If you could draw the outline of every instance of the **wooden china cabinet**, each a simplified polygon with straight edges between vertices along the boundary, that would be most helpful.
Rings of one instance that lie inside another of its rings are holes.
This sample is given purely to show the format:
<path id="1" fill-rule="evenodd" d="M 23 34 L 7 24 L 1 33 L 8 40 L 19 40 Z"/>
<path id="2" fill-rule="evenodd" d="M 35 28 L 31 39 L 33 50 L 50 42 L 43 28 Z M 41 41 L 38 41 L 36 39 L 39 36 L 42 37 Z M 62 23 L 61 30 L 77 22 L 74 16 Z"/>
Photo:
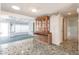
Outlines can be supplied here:
<path id="1" fill-rule="evenodd" d="M 35 21 L 35 28 L 34 33 L 38 38 L 39 41 L 44 43 L 51 44 L 52 42 L 52 36 L 51 38 L 52 34 L 50 32 L 50 21 L 49 16 L 39 16 L 41 17 L 37 17 Z"/>

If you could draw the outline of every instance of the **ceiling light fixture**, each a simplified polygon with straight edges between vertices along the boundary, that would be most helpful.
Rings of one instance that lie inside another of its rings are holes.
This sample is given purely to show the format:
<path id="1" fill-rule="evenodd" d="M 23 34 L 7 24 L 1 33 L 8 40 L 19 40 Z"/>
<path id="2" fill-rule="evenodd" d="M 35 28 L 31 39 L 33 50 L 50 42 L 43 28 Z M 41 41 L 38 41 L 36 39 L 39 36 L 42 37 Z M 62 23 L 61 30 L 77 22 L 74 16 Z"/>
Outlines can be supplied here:
<path id="1" fill-rule="evenodd" d="M 17 6 L 13 5 L 12 8 L 16 10 L 20 10 L 21 9 Z"/>
<path id="2" fill-rule="evenodd" d="M 32 12 L 37 12 L 37 10 L 36 9 L 32 9 Z"/>

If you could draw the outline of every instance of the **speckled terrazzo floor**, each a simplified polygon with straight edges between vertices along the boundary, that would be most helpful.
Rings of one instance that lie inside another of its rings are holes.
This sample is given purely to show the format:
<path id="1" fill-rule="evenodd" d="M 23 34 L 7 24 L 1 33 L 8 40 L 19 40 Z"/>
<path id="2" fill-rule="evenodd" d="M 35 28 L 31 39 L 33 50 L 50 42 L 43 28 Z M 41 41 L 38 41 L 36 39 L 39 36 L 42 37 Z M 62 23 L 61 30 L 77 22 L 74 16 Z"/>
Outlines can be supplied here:
<path id="1" fill-rule="evenodd" d="M 72 51 L 68 52 L 70 51 L 64 51 L 66 50 L 62 47 L 54 45 L 49 45 L 40 43 L 39 41 L 32 38 L 27 39 L 23 40 L 22 40 L 15 42 L 8 43 L 3 45 L 0 45 L 0 54 L 3 55 L 66 55 L 75 54 L 73 55 L 78 54 L 78 51 L 75 51 L 75 53 Z"/>

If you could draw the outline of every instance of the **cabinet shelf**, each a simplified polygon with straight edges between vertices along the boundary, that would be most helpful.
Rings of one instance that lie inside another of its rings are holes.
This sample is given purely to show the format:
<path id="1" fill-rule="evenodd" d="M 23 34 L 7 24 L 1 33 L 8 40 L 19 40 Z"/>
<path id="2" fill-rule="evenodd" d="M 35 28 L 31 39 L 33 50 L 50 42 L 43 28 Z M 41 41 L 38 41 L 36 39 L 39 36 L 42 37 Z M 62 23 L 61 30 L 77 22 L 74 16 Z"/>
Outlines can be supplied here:
<path id="1" fill-rule="evenodd" d="M 49 16 L 39 16 L 41 17 L 37 17 L 35 21 L 35 30 L 34 34 L 39 35 L 37 36 L 41 36 L 39 38 L 41 41 L 46 42 L 50 44 L 51 42 L 51 38 L 50 27 L 50 23 Z M 42 39 L 40 39 L 40 38 L 41 38 Z"/>

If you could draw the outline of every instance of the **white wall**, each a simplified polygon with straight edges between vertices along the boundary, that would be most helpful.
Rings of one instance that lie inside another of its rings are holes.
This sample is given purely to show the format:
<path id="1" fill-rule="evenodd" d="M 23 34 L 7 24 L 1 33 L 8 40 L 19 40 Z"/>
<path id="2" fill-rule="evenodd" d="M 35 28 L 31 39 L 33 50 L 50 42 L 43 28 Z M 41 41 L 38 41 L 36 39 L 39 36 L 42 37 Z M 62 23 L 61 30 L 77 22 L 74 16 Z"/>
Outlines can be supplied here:
<path id="1" fill-rule="evenodd" d="M 52 32 L 52 43 L 57 45 L 61 45 L 60 44 L 62 41 L 62 22 L 63 24 L 62 20 L 62 16 L 58 14 L 59 15 L 52 15 L 50 18 L 50 32 Z"/>

